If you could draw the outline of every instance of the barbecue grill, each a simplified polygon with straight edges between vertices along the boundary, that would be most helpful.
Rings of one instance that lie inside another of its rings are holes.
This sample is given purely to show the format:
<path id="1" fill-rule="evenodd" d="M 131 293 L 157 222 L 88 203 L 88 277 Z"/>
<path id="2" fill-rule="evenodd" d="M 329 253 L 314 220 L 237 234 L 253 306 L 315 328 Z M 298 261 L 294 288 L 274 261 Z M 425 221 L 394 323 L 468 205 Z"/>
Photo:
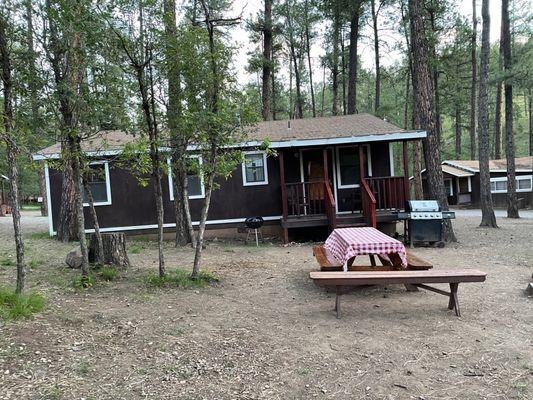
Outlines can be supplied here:
<path id="1" fill-rule="evenodd" d="M 435 200 L 411 200 L 406 202 L 405 212 L 398 212 L 398 219 L 404 221 L 404 237 L 412 248 L 414 242 L 427 242 L 431 244 L 436 244 L 443 245 L 442 236 L 442 227 L 444 219 L 454 219 L 456 213 L 448 211 L 441 211 L 437 201 Z"/>
<path id="2" fill-rule="evenodd" d="M 245 220 L 245 224 L 247 228 L 247 235 L 245 241 L 247 244 L 250 234 L 254 234 L 255 236 L 256 246 L 260 245 L 259 244 L 259 237 L 260 235 L 262 241 L 262 234 L 260 230 L 264 223 L 264 219 L 262 217 L 258 216 L 256 217 L 252 217 L 248 218 Z"/>

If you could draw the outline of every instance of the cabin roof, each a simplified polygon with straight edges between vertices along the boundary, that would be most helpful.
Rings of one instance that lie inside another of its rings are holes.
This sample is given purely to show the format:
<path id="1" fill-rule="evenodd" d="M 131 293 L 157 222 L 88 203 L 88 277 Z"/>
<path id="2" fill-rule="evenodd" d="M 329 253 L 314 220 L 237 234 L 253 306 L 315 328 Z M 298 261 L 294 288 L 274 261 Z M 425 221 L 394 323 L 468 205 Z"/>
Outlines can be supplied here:
<path id="1" fill-rule="evenodd" d="M 463 170 L 465 169 L 460 169 L 449 165 L 443 164 L 442 167 L 442 171 L 453 176 L 460 177 L 474 176 L 474 173 Z"/>
<path id="2" fill-rule="evenodd" d="M 290 120 L 263 121 L 248 129 L 246 142 L 239 144 L 235 147 L 258 147 L 267 139 L 272 148 L 325 145 L 373 141 L 400 140 L 419 139 L 427 136 L 425 131 L 407 131 L 370 114 L 359 114 Z M 138 136 L 118 130 L 100 131 L 100 132 L 81 142 L 82 151 L 86 153 L 103 154 L 116 154 L 121 151 L 126 144 L 138 141 Z M 58 158 L 61 153 L 61 145 L 59 142 L 43 149 L 34 155 L 34 159 Z"/>
<path id="3" fill-rule="evenodd" d="M 444 160 L 443 163 L 443 171 L 444 169 L 444 165 L 450 166 L 465 171 L 473 173 L 479 173 L 479 160 Z M 527 156 L 525 157 L 519 157 L 515 158 L 515 166 L 517 171 L 524 172 L 533 172 L 533 156 Z M 489 168 L 490 172 L 506 172 L 507 163 L 506 159 L 501 159 L 497 160 L 489 160 Z"/>

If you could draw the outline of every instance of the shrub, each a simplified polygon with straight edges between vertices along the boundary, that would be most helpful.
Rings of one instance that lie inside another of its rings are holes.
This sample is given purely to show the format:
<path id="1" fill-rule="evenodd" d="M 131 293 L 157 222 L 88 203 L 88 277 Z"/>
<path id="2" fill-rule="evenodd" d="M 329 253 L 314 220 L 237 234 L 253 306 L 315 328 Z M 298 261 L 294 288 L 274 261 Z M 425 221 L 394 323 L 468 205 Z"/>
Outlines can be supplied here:
<path id="1" fill-rule="evenodd" d="M 94 281 L 93 277 L 89 275 L 90 276 L 79 276 L 73 279 L 73 286 L 78 289 L 86 289 L 93 286 L 94 285 Z"/>
<path id="2" fill-rule="evenodd" d="M 107 281 L 112 281 L 116 279 L 118 274 L 117 269 L 113 267 L 109 266 L 102 266 L 100 270 L 100 274 L 101 278 Z"/>
<path id="3" fill-rule="evenodd" d="M 191 279 L 190 272 L 182 269 L 177 269 L 170 271 L 163 277 L 156 275 L 149 275 L 146 279 L 147 284 L 151 286 L 160 287 L 175 286 L 185 288 L 199 288 L 219 282 L 219 278 L 211 273 L 206 271 L 200 271 L 199 275 L 197 279 Z"/>
<path id="4" fill-rule="evenodd" d="M 0 288 L 0 318 L 8 320 L 16 320 L 22 318 L 29 318 L 32 314 L 40 312 L 44 307 L 44 298 L 40 294 L 33 292 L 26 294 L 19 294 L 3 288 Z"/>

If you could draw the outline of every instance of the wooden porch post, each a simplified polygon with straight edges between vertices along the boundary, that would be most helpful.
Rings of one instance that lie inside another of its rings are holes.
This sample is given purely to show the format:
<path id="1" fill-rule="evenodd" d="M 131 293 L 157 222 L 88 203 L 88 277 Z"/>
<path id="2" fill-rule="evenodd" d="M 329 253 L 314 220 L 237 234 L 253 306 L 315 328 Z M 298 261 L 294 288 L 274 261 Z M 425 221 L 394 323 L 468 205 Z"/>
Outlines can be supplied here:
<path id="1" fill-rule="evenodd" d="M 410 200 L 409 179 L 408 156 L 408 143 L 407 141 L 403 141 L 403 159 L 404 181 L 404 186 L 405 200 Z"/>
<path id="2" fill-rule="evenodd" d="M 363 145 L 359 145 L 358 147 L 359 151 L 359 159 L 360 177 L 361 182 L 365 177 L 365 170 L 364 166 L 365 162 L 364 149 Z"/>
<path id="3" fill-rule="evenodd" d="M 285 180 L 284 163 L 284 153 L 283 149 L 278 151 L 279 156 L 280 174 L 281 191 L 282 199 L 282 208 L 283 212 L 282 223 L 287 220 L 288 214 L 288 208 L 286 190 Z M 283 226 L 283 241 L 285 244 L 288 243 L 288 228 Z"/>
<path id="4" fill-rule="evenodd" d="M 323 160 L 324 176 L 324 180 L 327 181 L 329 180 L 328 175 L 328 151 L 325 147 L 323 150 Z"/>

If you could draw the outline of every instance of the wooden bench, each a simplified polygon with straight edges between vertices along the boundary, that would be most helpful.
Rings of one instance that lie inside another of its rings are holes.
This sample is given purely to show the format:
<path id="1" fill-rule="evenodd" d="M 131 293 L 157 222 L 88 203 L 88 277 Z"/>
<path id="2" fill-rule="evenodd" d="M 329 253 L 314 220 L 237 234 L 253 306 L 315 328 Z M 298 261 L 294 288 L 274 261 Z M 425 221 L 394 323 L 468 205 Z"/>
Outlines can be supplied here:
<path id="1" fill-rule="evenodd" d="M 313 246 L 313 253 L 320 267 L 321 271 L 343 271 L 343 265 L 323 246 Z M 377 255 L 382 264 L 381 266 L 376 265 L 375 258 L 371 254 L 370 259 L 372 265 L 369 266 L 353 265 L 353 259 L 348 262 L 348 271 L 387 271 L 394 270 L 393 264 L 401 264 L 401 261 L 397 255 L 391 255 L 391 261 Z M 427 270 L 433 268 L 433 265 L 429 262 L 422 259 L 407 251 L 407 261 L 408 263 L 407 270 Z"/>
<path id="2" fill-rule="evenodd" d="M 438 293 L 449 297 L 448 309 L 454 309 L 457 316 L 460 316 L 460 311 L 457 293 L 459 283 L 466 282 L 483 282 L 486 278 L 486 273 L 478 270 L 436 271 L 428 271 L 395 271 L 361 272 L 352 271 L 344 272 L 326 272 L 316 271 L 310 272 L 310 277 L 318 286 L 335 287 L 336 293 L 335 310 L 337 314 L 337 318 L 340 318 L 340 296 L 345 293 L 348 289 L 356 286 L 369 285 L 380 285 L 397 284 L 410 285 Z M 450 287 L 450 292 L 426 285 L 429 283 L 448 283 Z"/>

